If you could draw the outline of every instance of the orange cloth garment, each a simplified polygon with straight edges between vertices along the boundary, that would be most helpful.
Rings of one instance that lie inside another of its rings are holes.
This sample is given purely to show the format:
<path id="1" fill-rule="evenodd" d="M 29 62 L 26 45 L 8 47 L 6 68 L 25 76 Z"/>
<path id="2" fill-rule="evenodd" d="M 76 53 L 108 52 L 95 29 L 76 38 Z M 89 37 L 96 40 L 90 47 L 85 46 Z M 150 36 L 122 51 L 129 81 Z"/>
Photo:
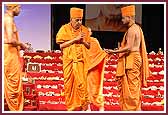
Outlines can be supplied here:
<path id="1" fill-rule="evenodd" d="M 70 17 L 73 18 L 83 18 L 83 9 L 78 8 L 74 7 L 73 6 L 70 10 Z"/>
<path id="2" fill-rule="evenodd" d="M 119 79 L 118 87 L 120 95 L 119 102 L 122 111 L 123 110 L 129 110 L 134 111 L 141 110 L 141 81 L 140 83 L 141 79 L 140 77 L 141 73 L 141 67 L 142 61 L 141 56 L 139 52 L 131 52 L 127 57 L 126 55 L 125 62 L 125 75 L 121 77 L 120 81 Z M 122 69 L 121 67 L 120 69 Z"/>
<path id="3" fill-rule="evenodd" d="M 92 37 L 91 36 L 90 48 L 87 53 L 88 55 L 87 57 L 89 68 L 87 80 L 88 86 L 89 97 L 90 103 L 92 103 L 97 106 L 99 107 L 104 106 L 104 102 L 103 98 L 104 99 L 102 95 L 103 91 L 103 87 L 104 71 L 104 67 L 106 62 L 105 58 L 106 60 L 106 55 L 105 51 L 103 51 L 97 39 Z"/>
<path id="4" fill-rule="evenodd" d="M 18 47 L 13 47 L 12 45 L 8 44 L 4 44 L 4 90 L 5 98 L 9 108 L 9 110 L 14 111 L 22 111 L 23 109 L 24 99 L 23 95 L 23 91 L 21 75 L 20 57 L 19 52 L 20 51 Z M 18 41 L 18 34 L 16 31 L 16 38 Z"/>
<path id="5" fill-rule="evenodd" d="M 147 85 L 146 84 L 147 80 L 146 82 L 148 75 L 149 77 L 149 68 L 147 55 L 145 43 L 143 34 L 141 29 L 140 27 L 141 35 L 141 39 L 140 52 L 121 53 L 119 56 L 117 68 L 116 77 L 118 77 L 120 78 L 118 86 L 119 87 L 120 97 L 119 101 L 121 109 L 124 110 L 133 110 L 133 111 L 142 109 L 141 108 L 141 86 Z M 123 40 L 121 44 L 121 47 L 124 47 L 126 44 L 126 40 L 125 40 L 127 33 L 127 31 L 124 36 Z"/>
<path id="6" fill-rule="evenodd" d="M 63 49 L 63 70 L 64 76 L 65 102 L 66 105 L 68 110 L 70 111 L 75 109 L 79 107 L 83 107 L 81 108 L 84 109 L 87 107 L 88 101 L 87 82 L 86 84 L 87 78 L 87 69 L 86 56 L 86 47 L 82 44 L 72 44 L 72 45 Z M 64 25 L 63 25 L 58 32 L 56 38 L 56 43 L 60 44 L 73 39 L 78 36 L 79 33 L 82 32 L 86 33 L 86 36 L 88 36 L 89 35 L 88 30 L 86 27 L 82 26 L 77 30 L 74 30 L 70 24 L 71 23 Z M 90 38 L 88 37 L 86 37 L 84 40 L 88 42 L 90 42 Z"/>
<path id="7" fill-rule="evenodd" d="M 131 5 L 129 6 L 128 6 L 121 8 L 122 17 L 123 16 L 135 16 L 135 5 Z"/>
<path id="8" fill-rule="evenodd" d="M 141 76 L 142 86 L 147 86 L 147 79 L 150 75 L 149 72 L 150 74 L 149 69 L 149 65 L 148 58 L 147 54 L 145 41 L 142 29 L 141 28 L 140 26 L 139 28 L 141 32 L 141 42 L 140 51 L 142 59 L 142 63 Z"/>

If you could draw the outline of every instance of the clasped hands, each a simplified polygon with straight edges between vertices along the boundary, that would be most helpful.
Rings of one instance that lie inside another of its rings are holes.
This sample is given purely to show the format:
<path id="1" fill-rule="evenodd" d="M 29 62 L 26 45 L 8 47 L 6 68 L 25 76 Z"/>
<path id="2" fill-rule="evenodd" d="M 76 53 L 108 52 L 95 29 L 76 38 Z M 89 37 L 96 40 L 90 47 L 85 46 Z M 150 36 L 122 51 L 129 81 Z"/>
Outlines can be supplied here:
<path id="1" fill-rule="evenodd" d="M 86 36 L 86 34 L 82 32 L 83 33 L 81 33 L 74 39 L 75 43 L 84 43 L 84 39 Z"/>

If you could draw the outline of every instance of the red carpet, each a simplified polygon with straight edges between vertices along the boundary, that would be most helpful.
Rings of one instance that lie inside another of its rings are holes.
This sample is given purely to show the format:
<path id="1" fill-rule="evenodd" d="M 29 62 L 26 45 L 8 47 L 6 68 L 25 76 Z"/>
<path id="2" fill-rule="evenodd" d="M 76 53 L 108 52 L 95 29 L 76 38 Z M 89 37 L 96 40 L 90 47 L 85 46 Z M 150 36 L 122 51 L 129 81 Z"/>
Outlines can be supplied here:
<path id="1" fill-rule="evenodd" d="M 40 65 L 41 69 L 41 72 L 27 72 L 27 76 L 25 77 L 29 78 L 29 82 L 25 78 L 24 86 L 25 102 L 24 111 L 37 111 L 35 110 L 42 111 L 66 111 L 66 108 L 64 104 L 64 85 L 63 78 L 61 54 L 59 50 L 55 52 L 37 53 L 25 53 L 24 55 L 25 63 L 37 63 L 42 65 Z M 145 111 L 163 111 L 164 109 L 164 74 L 164 55 L 160 54 L 149 54 L 148 57 L 149 57 L 150 69 L 152 73 L 150 77 L 148 79 L 148 87 L 142 88 L 142 96 L 143 94 L 142 103 L 142 110 Z M 104 93 L 105 101 L 105 111 L 120 111 L 120 108 L 118 102 L 118 96 L 117 83 L 114 78 L 115 74 L 117 61 L 117 56 L 113 55 L 110 60 L 107 61 L 105 69 L 104 86 L 103 95 Z M 91 108 L 93 111 L 97 111 L 99 109 L 95 106 L 91 104 Z M 22 67 L 27 69 L 26 64 Z"/>

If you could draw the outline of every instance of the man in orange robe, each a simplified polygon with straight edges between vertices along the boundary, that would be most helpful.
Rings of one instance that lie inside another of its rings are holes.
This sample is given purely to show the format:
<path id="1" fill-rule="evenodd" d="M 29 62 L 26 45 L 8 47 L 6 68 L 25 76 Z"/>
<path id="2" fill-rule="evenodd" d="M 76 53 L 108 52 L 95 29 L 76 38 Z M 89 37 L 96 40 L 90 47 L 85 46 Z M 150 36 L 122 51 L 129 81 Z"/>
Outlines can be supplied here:
<path id="1" fill-rule="evenodd" d="M 20 54 L 19 56 L 20 51 L 20 47 L 22 49 L 27 49 L 28 47 L 26 44 L 19 42 L 18 33 L 14 20 L 14 16 L 18 16 L 20 12 L 20 8 L 21 6 L 17 4 L 7 4 L 6 7 L 7 9 L 4 16 L 4 92 L 6 101 L 8 105 L 9 110 L 14 111 L 22 111 L 23 109 L 24 102 L 23 91 L 21 75 Z"/>
<path id="2" fill-rule="evenodd" d="M 82 25 L 83 11 L 83 9 L 73 7 L 73 8 L 70 9 L 70 23 L 63 25 L 58 32 L 56 36 L 56 43 L 60 44 L 60 48 L 62 49 L 63 53 L 63 71 L 64 75 L 65 103 L 69 111 L 75 110 L 80 107 L 80 110 L 87 110 L 88 104 L 88 100 L 87 81 L 87 76 L 88 66 L 86 62 L 86 50 L 90 48 L 90 41 L 89 32 L 87 28 Z"/>
<path id="3" fill-rule="evenodd" d="M 135 5 L 131 5 L 129 6 L 124 7 L 121 9 L 122 15 L 122 20 L 123 24 L 127 24 L 128 25 L 128 29 L 124 36 L 122 41 L 121 46 L 118 50 L 111 50 L 108 52 L 115 53 L 119 53 L 119 57 L 118 62 L 116 76 L 118 80 L 119 89 L 120 95 L 119 102 L 121 109 L 121 110 L 128 111 L 136 111 L 141 110 L 141 86 L 146 86 L 147 84 L 147 78 L 149 75 L 149 70 L 147 54 L 145 42 L 142 30 L 136 23 L 135 25 Z"/>
<path id="4" fill-rule="evenodd" d="M 100 45 L 98 40 L 96 38 L 92 37 L 89 38 L 91 38 L 90 43 L 90 48 L 87 53 L 88 56 L 87 57 L 89 67 L 88 70 L 88 74 L 87 81 L 88 87 L 89 99 L 90 103 L 91 103 L 99 107 L 99 110 L 102 111 L 104 110 L 104 99 L 102 94 L 103 92 L 103 87 L 104 73 L 104 69 L 106 61 L 106 57 L 107 55 L 105 51 L 103 51 Z M 92 33 L 90 28 L 88 28 L 91 36 Z M 88 110 L 90 109 L 91 111 L 90 107 Z"/>

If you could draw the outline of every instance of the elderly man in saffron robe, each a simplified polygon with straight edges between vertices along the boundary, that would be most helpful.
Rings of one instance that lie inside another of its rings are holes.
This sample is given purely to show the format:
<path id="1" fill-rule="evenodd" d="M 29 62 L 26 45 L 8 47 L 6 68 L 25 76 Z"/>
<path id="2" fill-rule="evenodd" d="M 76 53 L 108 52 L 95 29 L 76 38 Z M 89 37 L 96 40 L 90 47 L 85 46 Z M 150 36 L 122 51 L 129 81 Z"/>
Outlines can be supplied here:
<path id="1" fill-rule="evenodd" d="M 130 5 L 125 7 L 121 8 L 122 18 L 122 22 L 128 26 L 128 29 L 123 38 L 123 40 L 120 48 L 116 50 L 111 50 L 107 52 L 110 53 L 119 53 L 119 57 L 118 62 L 116 76 L 118 80 L 118 83 L 120 95 L 119 103 L 122 111 L 137 111 L 141 110 L 141 86 L 146 85 L 147 85 L 147 78 L 149 75 L 149 69 L 148 60 L 145 42 L 143 33 L 141 27 L 136 24 L 135 23 L 135 5 Z"/>
<path id="2" fill-rule="evenodd" d="M 70 21 L 69 23 L 62 26 L 58 32 L 56 36 L 56 43 L 59 44 L 63 52 L 63 66 L 65 95 L 65 103 L 69 111 L 76 110 L 83 110 L 83 111 L 87 110 L 88 106 L 88 99 L 87 82 L 87 78 L 88 66 L 86 62 L 86 50 L 90 48 L 90 40 L 89 33 L 88 29 L 84 26 L 82 24 L 83 13 L 83 9 L 72 7 L 70 10 Z"/>

